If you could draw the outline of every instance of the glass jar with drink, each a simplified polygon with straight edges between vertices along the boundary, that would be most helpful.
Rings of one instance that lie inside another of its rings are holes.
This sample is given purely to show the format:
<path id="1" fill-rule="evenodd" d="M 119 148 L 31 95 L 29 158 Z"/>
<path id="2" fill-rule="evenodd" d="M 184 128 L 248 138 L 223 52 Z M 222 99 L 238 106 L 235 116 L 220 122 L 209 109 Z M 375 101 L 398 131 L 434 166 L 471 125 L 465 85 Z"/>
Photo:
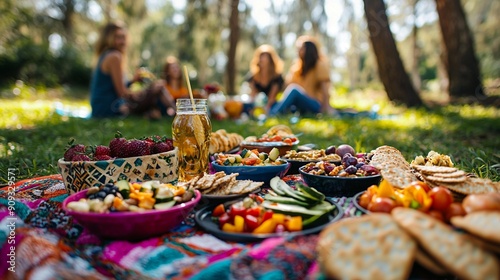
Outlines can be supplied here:
<path id="1" fill-rule="evenodd" d="M 177 99 L 176 104 L 176 115 L 172 124 L 173 145 L 178 148 L 179 172 L 179 181 L 188 181 L 194 177 L 204 172 L 208 172 L 210 136 L 212 129 L 211 123 L 208 116 L 206 99 Z"/>

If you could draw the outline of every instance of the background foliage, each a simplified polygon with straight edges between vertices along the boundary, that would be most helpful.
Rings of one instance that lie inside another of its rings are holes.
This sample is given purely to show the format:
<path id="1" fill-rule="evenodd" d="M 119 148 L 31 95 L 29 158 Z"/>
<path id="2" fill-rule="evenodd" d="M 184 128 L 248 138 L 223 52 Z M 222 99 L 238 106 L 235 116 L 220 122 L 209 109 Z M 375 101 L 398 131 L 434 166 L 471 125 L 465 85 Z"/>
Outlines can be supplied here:
<path id="1" fill-rule="evenodd" d="M 195 86 L 213 82 L 224 84 L 224 72 L 228 47 L 230 0 L 203 0 L 183 1 L 125 0 L 5 0 L 0 3 L 0 35 L 0 86 L 7 87 L 19 79 L 29 83 L 46 85 L 65 84 L 88 85 L 91 69 L 95 60 L 93 56 L 93 45 L 97 37 L 97 31 L 108 20 L 119 19 L 126 22 L 130 32 L 129 63 L 130 74 L 137 66 L 146 66 L 160 77 L 163 60 L 169 54 L 177 56 L 192 69 L 191 78 Z M 314 34 L 319 38 L 323 49 L 332 62 L 332 76 L 337 87 L 345 85 L 349 90 L 376 86 L 378 82 L 375 61 L 369 46 L 368 34 L 360 0 L 348 1 L 303 0 L 299 1 L 282 0 L 269 2 L 264 15 L 255 16 L 256 4 L 249 0 L 240 0 L 239 5 L 241 33 L 236 56 L 237 86 L 243 82 L 253 50 L 262 43 L 269 43 L 275 46 L 288 67 L 295 58 L 294 38 L 302 34 Z M 440 36 L 434 0 L 386 0 L 387 10 L 403 61 L 408 72 L 416 71 L 416 76 L 422 80 L 422 89 L 434 91 L 443 89 L 443 84 L 433 82 L 444 76 L 441 58 Z M 496 79 L 500 76 L 500 40 L 499 27 L 500 2 L 492 0 L 462 0 L 468 21 L 475 37 L 476 51 L 480 61 L 483 78 L 488 81 Z M 412 35 L 414 29 L 419 31 L 414 39 Z"/>

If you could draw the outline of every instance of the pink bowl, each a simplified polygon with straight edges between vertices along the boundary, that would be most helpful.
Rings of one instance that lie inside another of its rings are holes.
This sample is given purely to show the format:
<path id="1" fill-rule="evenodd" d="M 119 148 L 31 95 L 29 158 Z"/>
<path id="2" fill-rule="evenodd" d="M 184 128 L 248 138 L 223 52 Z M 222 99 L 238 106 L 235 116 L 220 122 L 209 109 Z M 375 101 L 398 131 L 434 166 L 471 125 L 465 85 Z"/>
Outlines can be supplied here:
<path id="1" fill-rule="evenodd" d="M 69 215 L 73 216 L 76 221 L 91 232 L 103 238 L 129 240 L 138 240 L 163 234 L 177 226 L 187 217 L 193 208 L 197 205 L 201 198 L 201 193 L 195 189 L 195 197 L 190 201 L 165 210 L 147 210 L 143 212 L 120 212 L 106 213 L 78 212 L 67 208 L 67 204 L 72 201 L 77 201 L 86 196 L 87 189 L 67 197 L 63 202 L 62 207 Z"/>

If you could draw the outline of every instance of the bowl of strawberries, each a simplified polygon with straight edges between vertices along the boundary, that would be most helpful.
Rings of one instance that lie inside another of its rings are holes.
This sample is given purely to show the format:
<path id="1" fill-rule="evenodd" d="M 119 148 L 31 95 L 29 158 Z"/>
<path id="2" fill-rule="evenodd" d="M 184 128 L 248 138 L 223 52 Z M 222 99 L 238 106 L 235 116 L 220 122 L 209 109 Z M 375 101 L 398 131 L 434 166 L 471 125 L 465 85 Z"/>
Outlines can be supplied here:
<path id="1" fill-rule="evenodd" d="M 103 184 L 115 182 L 119 180 L 136 181 L 158 180 L 162 183 L 168 183 L 176 181 L 178 177 L 178 167 L 177 148 L 174 147 L 172 139 L 165 137 L 155 136 L 145 137 L 141 139 L 128 139 L 117 133 L 114 138 L 110 140 L 109 145 L 87 145 L 76 143 L 72 140 L 67 147 L 63 157 L 58 160 L 58 169 L 63 178 L 65 186 L 69 194 L 72 194 L 91 187 Z"/>

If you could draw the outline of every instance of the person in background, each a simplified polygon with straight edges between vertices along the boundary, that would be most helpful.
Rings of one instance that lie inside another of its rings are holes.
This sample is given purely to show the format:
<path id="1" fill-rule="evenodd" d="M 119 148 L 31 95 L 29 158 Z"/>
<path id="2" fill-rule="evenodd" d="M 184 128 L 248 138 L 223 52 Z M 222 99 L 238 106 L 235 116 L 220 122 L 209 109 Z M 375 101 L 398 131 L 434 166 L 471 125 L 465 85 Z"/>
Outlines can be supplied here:
<path id="1" fill-rule="evenodd" d="M 180 64 L 177 58 L 173 56 L 168 56 L 165 61 L 163 69 L 163 78 L 165 82 L 165 87 L 168 92 L 173 98 L 175 100 L 179 98 L 189 98 L 189 93 L 184 80 L 183 75 Z"/>
<path id="2" fill-rule="evenodd" d="M 125 26 L 121 23 L 115 22 L 113 23 L 108 23 L 102 30 L 99 38 L 96 44 L 95 52 L 98 57 L 98 61 L 92 75 L 90 90 L 90 100 L 92 111 L 92 117 L 97 118 L 102 118 L 124 116 L 131 114 L 143 115 L 153 119 L 157 119 L 161 117 L 160 107 L 166 108 L 175 106 L 171 97 L 164 91 L 161 83 L 155 82 L 146 89 L 135 92 L 131 91 L 127 86 L 139 78 L 137 72 L 132 81 L 126 82 L 124 71 L 126 59 L 127 33 Z"/>
<path id="3" fill-rule="evenodd" d="M 270 115 L 274 115 L 288 113 L 293 106 L 301 113 L 315 113 L 335 114 L 336 112 L 330 105 L 329 101 L 330 99 L 329 89 L 330 85 L 330 72 L 327 60 L 320 54 L 318 47 L 313 38 L 308 36 L 302 36 L 297 39 L 298 55 L 298 60 L 291 68 L 286 80 L 286 87 L 281 100 L 272 106 L 270 111 Z"/>
<path id="4" fill-rule="evenodd" d="M 271 107 L 275 104 L 277 95 L 282 89 L 284 82 L 282 75 L 283 69 L 283 62 L 273 47 L 267 44 L 263 44 L 256 49 L 250 64 L 250 78 L 247 79 L 251 90 L 250 97 L 253 104 L 257 96 L 261 92 L 267 96 L 267 101 L 264 108 L 267 115 Z"/>

